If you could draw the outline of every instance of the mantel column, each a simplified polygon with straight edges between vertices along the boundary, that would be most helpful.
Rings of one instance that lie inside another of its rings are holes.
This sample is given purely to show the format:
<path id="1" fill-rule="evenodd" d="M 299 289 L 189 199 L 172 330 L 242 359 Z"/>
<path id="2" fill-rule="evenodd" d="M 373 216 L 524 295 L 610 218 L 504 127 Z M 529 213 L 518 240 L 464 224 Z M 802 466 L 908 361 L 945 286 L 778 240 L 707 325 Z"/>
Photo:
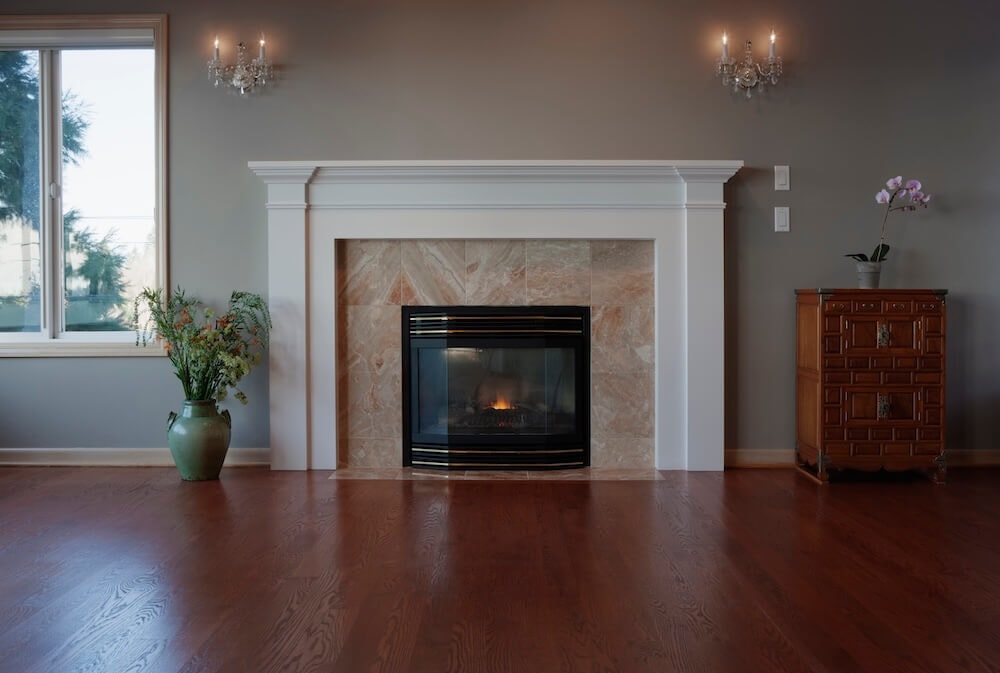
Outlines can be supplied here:
<path id="1" fill-rule="evenodd" d="M 291 169 L 277 170 L 272 168 L 254 170 L 267 183 L 268 265 L 268 298 L 273 324 L 268 357 L 269 385 L 271 470 L 305 470 L 311 468 L 309 371 L 308 258 L 308 184 L 316 170 Z"/>

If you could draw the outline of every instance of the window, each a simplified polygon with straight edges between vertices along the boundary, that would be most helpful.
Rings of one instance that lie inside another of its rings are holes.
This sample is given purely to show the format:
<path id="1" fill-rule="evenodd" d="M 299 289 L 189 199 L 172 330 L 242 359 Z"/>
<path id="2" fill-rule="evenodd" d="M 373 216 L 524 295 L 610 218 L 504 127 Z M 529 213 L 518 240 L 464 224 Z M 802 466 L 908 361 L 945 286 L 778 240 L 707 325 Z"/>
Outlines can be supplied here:
<path id="1" fill-rule="evenodd" d="M 166 18 L 162 15 L 116 15 L 112 16 L 0 16 L 0 355 L 126 355 L 159 354 L 158 349 L 137 349 L 130 322 L 134 296 L 145 286 L 166 287 L 165 137 L 166 53 Z"/>

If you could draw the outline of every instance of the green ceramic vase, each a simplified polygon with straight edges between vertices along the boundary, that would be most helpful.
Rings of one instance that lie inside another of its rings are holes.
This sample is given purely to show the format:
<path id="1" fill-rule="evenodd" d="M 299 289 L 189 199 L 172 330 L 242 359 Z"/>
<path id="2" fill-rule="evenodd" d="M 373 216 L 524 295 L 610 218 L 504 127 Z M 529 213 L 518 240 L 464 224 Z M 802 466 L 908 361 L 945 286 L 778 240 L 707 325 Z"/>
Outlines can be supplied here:
<path id="1" fill-rule="evenodd" d="M 228 410 L 219 411 L 215 400 L 185 400 L 182 413 L 169 412 L 167 429 L 169 448 L 182 479 L 193 481 L 218 479 L 229 447 L 231 431 L 231 418 Z"/>

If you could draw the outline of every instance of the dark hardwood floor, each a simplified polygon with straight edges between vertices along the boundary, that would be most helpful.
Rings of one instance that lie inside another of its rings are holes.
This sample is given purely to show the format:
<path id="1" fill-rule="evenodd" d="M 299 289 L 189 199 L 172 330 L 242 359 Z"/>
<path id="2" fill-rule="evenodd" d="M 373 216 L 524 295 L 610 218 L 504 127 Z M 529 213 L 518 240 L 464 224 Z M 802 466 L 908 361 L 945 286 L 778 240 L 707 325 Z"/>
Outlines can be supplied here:
<path id="1" fill-rule="evenodd" d="M 721 473 L 666 473 L 661 481 L 418 481 L 327 480 L 328 473 L 287 473 L 228 468 L 219 482 L 183 483 L 170 468 L 2 468 L 0 472 L 0 671 L 11 673 L 265 671 L 547 672 L 596 671 L 950 673 L 1000 671 L 1000 470 L 951 471 L 946 486 L 924 481 L 817 485 L 790 470 L 746 470 Z"/>

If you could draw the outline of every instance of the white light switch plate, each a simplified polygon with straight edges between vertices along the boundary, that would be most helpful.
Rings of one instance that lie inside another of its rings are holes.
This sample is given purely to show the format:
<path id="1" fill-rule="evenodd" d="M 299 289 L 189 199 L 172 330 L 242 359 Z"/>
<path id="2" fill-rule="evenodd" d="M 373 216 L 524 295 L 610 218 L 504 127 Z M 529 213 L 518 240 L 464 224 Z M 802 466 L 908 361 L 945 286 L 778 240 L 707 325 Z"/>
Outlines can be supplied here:
<path id="1" fill-rule="evenodd" d="M 790 232 L 789 217 L 789 207 L 774 207 L 774 226 L 775 232 Z"/>
<path id="2" fill-rule="evenodd" d="M 785 191 L 790 190 L 790 175 L 789 166 L 786 165 L 782 166 L 776 165 L 774 168 L 775 184 L 774 189 L 777 191 Z"/>

